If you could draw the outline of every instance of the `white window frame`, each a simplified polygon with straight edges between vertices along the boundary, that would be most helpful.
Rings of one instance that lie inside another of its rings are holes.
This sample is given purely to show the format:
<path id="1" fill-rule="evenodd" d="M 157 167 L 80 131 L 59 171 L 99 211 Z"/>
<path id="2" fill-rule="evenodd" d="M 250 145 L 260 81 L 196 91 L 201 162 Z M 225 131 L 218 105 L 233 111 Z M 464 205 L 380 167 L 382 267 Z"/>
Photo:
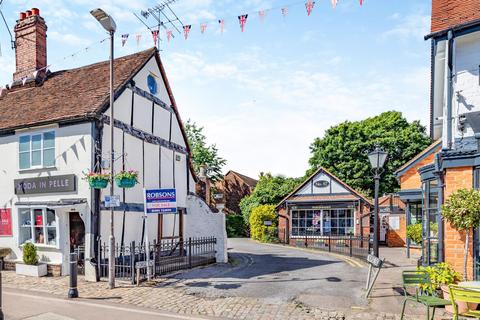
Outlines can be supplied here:
<path id="1" fill-rule="evenodd" d="M 56 163 L 55 158 L 53 165 L 49 166 L 44 166 L 44 151 L 54 149 L 54 156 L 57 149 L 57 133 L 55 129 L 49 128 L 50 129 L 41 130 L 33 132 L 26 134 L 20 134 L 18 137 L 17 160 L 18 171 L 25 171 L 38 169 L 51 168 L 56 168 Z M 28 168 L 20 168 L 20 153 L 28 153 L 25 151 L 20 151 L 20 139 L 23 137 L 29 137 L 29 158 L 30 162 Z M 33 166 L 32 163 L 32 137 L 41 135 L 41 148 L 36 150 L 36 151 L 40 150 L 41 164 Z M 53 132 L 54 138 L 54 146 L 49 148 L 44 148 L 44 134 Z"/>
<path id="2" fill-rule="evenodd" d="M 18 214 L 18 226 L 19 230 L 18 237 L 19 246 L 22 246 L 27 243 L 31 243 L 38 247 L 59 248 L 60 241 L 59 240 L 59 230 L 58 217 L 57 210 L 51 208 L 43 207 L 19 207 L 17 212 Z M 35 226 L 34 210 L 42 210 L 42 213 L 44 241 L 43 243 L 37 243 L 34 241 L 36 224 Z M 29 210 L 30 212 L 30 228 L 31 238 L 21 242 L 21 234 L 20 229 L 28 227 L 21 224 L 21 211 L 25 210 Z M 55 228 L 56 232 L 56 245 L 51 245 L 47 243 L 48 228 Z M 47 209 L 52 210 L 55 216 L 55 226 L 50 226 L 46 225 L 47 221 Z"/>

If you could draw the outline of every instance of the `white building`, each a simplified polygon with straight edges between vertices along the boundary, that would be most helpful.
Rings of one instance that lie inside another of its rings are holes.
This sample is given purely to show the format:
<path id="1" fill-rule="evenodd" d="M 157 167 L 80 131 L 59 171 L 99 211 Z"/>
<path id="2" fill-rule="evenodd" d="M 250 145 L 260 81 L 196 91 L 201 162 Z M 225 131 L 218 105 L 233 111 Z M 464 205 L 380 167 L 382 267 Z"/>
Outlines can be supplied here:
<path id="1" fill-rule="evenodd" d="M 71 238 L 78 245 L 85 244 L 85 258 L 88 262 L 97 254 L 98 240 L 107 241 L 109 233 L 109 212 L 102 201 L 110 189 L 90 189 L 88 182 L 81 179 L 86 172 L 100 170 L 108 165 L 110 145 L 109 112 L 109 61 L 74 69 L 50 73 L 47 69 L 46 46 L 46 25 L 37 8 L 28 13 L 22 14 L 15 27 L 16 45 L 16 70 L 13 84 L 0 94 L 0 148 L 1 159 L 0 182 L 0 247 L 10 247 L 13 253 L 8 259 L 14 262 L 22 260 L 22 244 L 32 241 L 38 247 L 40 259 L 49 264 L 51 272 L 64 274 L 68 272 L 68 254 L 71 249 Z M 157 50 L 152 49 L 116 59 L 114 64 L 115 112 L 115 171 L 132 169 L 139 171 L 139 184 L 130 189 L 115 188 L 115 193 L 121 196 L 122 206 L 116 209 L 114 217 L 116 242 L 120 243 L 141 242 L 148 231 L 149 241 L 173 237 L 213 236 L 217 238 L 217 261 L 226 262 L 226 240 L 224 215 L 214 214 L 194 195 L 196 178 L 191 167 L 189 148 L 178 110 Z M 178 214 L 150 216 L 146 231 L 143 222 L 143 188 L 176 188 Z M 93 279 L 95 270 L 91 263 L 86 263 L 86 275 Z"/>

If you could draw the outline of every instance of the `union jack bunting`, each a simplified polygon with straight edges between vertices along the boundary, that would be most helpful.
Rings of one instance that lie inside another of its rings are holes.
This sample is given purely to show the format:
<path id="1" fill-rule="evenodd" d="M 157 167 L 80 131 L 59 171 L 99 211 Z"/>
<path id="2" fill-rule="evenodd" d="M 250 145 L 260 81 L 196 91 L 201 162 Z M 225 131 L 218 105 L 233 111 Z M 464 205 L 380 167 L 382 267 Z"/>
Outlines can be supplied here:
<path id="1" fill-rule="evenodd" d="M 130 34 L 122 34 L 121 37 L 122 46 L 123 48 L 128 39 L 129 35 Z"/>
<path id="2" fill-rule="evenodd" d="M 136 35 L 136 41 L 138 47 L 140 42 L 140 41 L 142 37 L 142 34 L 138 33 Z"/>
<path id="3" fill-rule="evenodd" d="M 260 10 L 258 13 L 259 17 L 262 22 L 265 20 L 266 15 L 266 11 L 264 10 Z"/>
<path id="4" fill-rule="evenodd" d="M 338 1 L 339 0 L 331 0 L 332 6 L 334 8 L 336 8 Z"/>
<path id="5" fill-rule="evenodd" d="M 183 27 L 185 40 L 187 40 L 189 35 L 189 33 L 191 29 L 191 25 L 186 25 Z"/>
<path id="6" fill-rule="evenodd" d="M 166 33 L 167 41 L 170 42 L 172 35 L 172 30 L 166 30 Z"/>
<path id="7" fill-rule="evenodd" d="M 313 10 L 315 3 L 313 0 L 308 0 L 305 5 L 306 7 L 307 15 L 310 16 L 312 11 L 313 11 Z"/>
<path id="8" fill-rule="evenodd" d="M 202 23 L 200 26 L 200 30 L 202 34 L 204 34 L 206 30 L 207 26 L 207 25 L 206 23 Z"/>
<path id="9" fill-rule="evenodd" d="M 224 19 L 219 19 L 221 20 L 218 20 L 220 27 L 221 32 L 223 35 L 225 24 Z"/>
<path id="10" fill-rule="evenodd" d="M 158 35 L 158 30 L 153 30 L 152 33 L 153 41 L 155 46 L 157 45 Z"/>
<path id="11" fill-rule="evenodd" d="M 363 0 L 358 1 L 360 2 L 360 6 L 364 5 L 363 4 Z"/>
<path id="12" fill-rule="evenodd" d="M 281 8 L 282 15 L 285 17 L 288 15 L 288 7 L 285 7 Z"/>
<path id="13" fill-rule="evenodd" d="M 241 32 L 244 32 L 245 26 L 247 22 L 248 14 L 244 14 L 246 15 L 242 15 L 238 16 L 240 26 L 241 30 Z"/>

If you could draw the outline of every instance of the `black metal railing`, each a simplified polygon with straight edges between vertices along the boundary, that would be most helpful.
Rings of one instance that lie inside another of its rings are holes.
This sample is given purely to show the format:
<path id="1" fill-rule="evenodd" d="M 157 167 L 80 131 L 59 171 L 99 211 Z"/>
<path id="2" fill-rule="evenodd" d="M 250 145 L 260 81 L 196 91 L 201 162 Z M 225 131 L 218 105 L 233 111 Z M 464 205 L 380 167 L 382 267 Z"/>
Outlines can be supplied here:
<path id="1" fill-rule="evenodd" d="M 289 244 L 299 247 L 309 248 L 326 251 L 363 259 L 366 259 L 369 253 L 370 238 L 364 236 L 342 235 L 320 235 L 313 233 L 306 233 L 296 236 L 290 236 Z M 279 229 L 278 234 L 281 242 L 285 242 L 285 230 Z"/>
<path id="2" fill-rule="evenodd" d="M 177 239 L 163 240 L 159 242 L 155 241 L 149 244 L 150 263 L 152 264 L 152 276 L 158 276 L 181 270 L 214 263 L 216 260 L 215 256 L 216 252 L 215 247 L 217 240 L 213 237 L 200 237 L 202 238 Z M 115 245 L 115 278 L 130 281 L 134 283 L 138 274 L 141 281 L 147 277 L 147 252 L 144 244 L 137 244 L 133 241 L 127 246 Z M 108 277 L 109 268 L 108 267 L 109 252 L 108 243 L 100 241 L 98 250 L 99 254 L 98 269 L 101 278 Z"/>

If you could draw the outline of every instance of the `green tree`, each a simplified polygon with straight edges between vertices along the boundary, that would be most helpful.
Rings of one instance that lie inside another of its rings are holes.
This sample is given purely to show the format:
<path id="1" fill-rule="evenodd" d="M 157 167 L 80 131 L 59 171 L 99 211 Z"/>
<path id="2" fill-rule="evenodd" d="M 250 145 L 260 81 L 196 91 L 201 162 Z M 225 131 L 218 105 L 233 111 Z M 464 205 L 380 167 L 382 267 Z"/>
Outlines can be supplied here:
<path id="1" fill-rule="evenodd" d="M 206 174 L 209 179 L 214 182 L 223 178 L 222 167 L 226 164 L 226 160 L 222 158 L 218 155 L 218 150 L 215 144 L 207 145 L 206 137 L 203 132 L 204 128 L 199 126 L 194 122 L 188 120 L 185 125 L 185 129 L 191 150 L 193 167 L 196 173 L 199 174 L 201 166 L 205 165 L 207 169 Z"/>
<path id="2" fill-rule="evenodd" d="M 274 176 L 270 173 L 261 173 L 257 184 L 253 192 L 248 196 L 243 198 L 240 203 L 240 207 L 245 223 L 249 223 L 250 214 L 255 207 L 262 205 L 276 205 L 298 185 L 301 181 L 300 179 L 288 178 L 280 175 Z"/>
<path id="3" fill-rule="evenodd" d="M 389 111 L 365 120 L 352 122 L 348 121 L 327 129 L 323 138 L 316 138 L 310 147 L 312 156 L 309 161 L 311 167 L 307 172 L 307 176 L 320 167 L 324 167 L 354 188 L 371 196 L 373 192 L 373 182 L 370 164 L 368 160 L 368 152 L 374 149 L 375 145 L 379 146 L 389 154 L 380 186 L 380 194 L 394 192 L 398 187 L 398 183 L 394 175 L 395 170 L 408 161 L 430 144 L 431 140 L 426 134 L 426 129 L 417 121 L 409 122 L 403 117 L 401 112 Z"/>
<path id="4" fill-rule="evenodd" d="M 254 208 L 253 209 L 249 218 L 249 220 L 251 231 L 251 238 L 255 240 L 265 241 L 267 237 L 267 233 L 268 227 L 264 223 L 264 221 L 272 221 L 272 227 L 276 227 L 277 222 L 276 221 L 277 219 L 275 209 L 275 205 L 261 205 Z"/>
<path id="5" fill-rule="evenodd" d="M 467 279 L 467 262 L 469 243 L 470 232 L 472 228 L 478 228 L 480 225 L 480 193 L 478 190 L 470 189 L 459 189 L 450 196 L 442 207 L 442 216 L 455 228 L 461 231 L 465 231 L 466 237 L 464 253 L 464 278 Z"/>

